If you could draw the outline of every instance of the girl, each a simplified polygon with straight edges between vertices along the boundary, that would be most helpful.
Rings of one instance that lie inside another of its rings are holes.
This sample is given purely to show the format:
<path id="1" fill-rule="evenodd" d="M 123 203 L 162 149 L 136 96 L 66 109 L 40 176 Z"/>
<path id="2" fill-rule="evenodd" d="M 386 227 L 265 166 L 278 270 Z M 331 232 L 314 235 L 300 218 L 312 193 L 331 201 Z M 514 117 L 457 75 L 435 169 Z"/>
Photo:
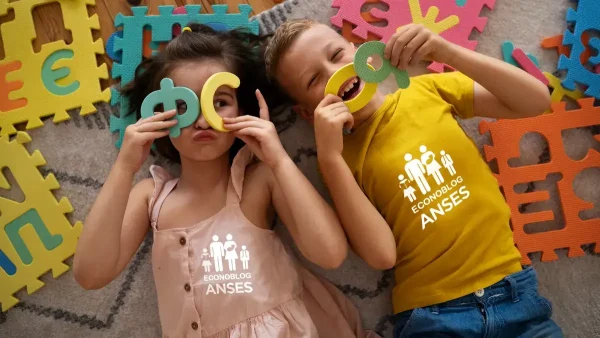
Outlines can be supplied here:
<path id="1" fill-rule="evenodd" d="M 237 90 L 222 85 L 214 94 L 214 105 L 230 133 L 217 132 L 209 126 L 202 115 L 190 126 L 182 129 L 179 138 L 167 138 L 169 128 L 176 124 L 174 115 L 186 111 L 185 103 L 179 101 L 177 110 L 157 113 L 128 127 L 118 158 L 89 214 L 76 251 L 74 263 L 75 278 L 86 290 L 104 287 L 120 274 L 140 245 L 149 227 L 153 230 L 152 264 L 158 297 L 160 319 L 164 337 L 343 337 L 363 336 L 356 311 L 339 292 L 296 265 L 287 254 L 280 240 L 268 227 L 277 211 L 301 252 L 311 261 L 325 268 L 335 268 L 341 264 L 347 252 L 346 238 L 334 212 L 292 162 L 280 143 L 263 96 L 256 89 L 257 108 L 253 90 L 266 84 L 259 38 L 242 32 L 217 32 L 202 25 L 190 25 L 158 55 L 142 63 L 134 80 L 123 92 L 130 100 L 131 111 L 138 114 L 144 98 L 159 87 L 160 80 L 168 76 L 178 86 L 190 88 L 199 96 L 206 80 L 216 72 L 232 72 L 240 78 L 241 84 Z M 131 189 L 133 177 L 147 158 L 153 142 L 159 153 L 181 165 L 181 177 L 173 178 L 161 167 L 151 166 L 152 178 L 141 181 Z M 251 257 L 247 263 L 236 264 L 244 247 L 244 257 Z M 260 117 L 246 115 L 260 110 Z M 254 161 L 253 153 L 260 161 Z"/>

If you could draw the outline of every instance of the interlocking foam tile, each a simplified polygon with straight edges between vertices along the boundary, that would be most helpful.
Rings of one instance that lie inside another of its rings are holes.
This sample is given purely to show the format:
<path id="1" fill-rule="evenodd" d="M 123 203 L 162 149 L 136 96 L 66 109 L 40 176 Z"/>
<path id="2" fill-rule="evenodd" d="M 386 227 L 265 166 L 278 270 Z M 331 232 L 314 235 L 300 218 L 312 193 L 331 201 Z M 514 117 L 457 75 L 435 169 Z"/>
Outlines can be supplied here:
<path id="1" fill-rule="evenodd" d="M 565 152 L 562 136 L 562 130 L 585 127 L 600 124 L 600 107 L 593 107 L 594 98 L 587 98 L 577 101 L 581 109 L 566 111 L 566 102 L 559 102 L 552 105 L 552 113 L 529 118 L 499 120 L 494 122 L 482 121 L 479 127 L 481 133 L 490 132 L 493 146 L 484 146 L 485 157 L 488 161 L 497 160 L 499 174 L 495 175 L 504 192 L 506 200 L 511 209 L 513 230 L 515 242 L 522 255 L 522 262 L 530 265 L 529 253 L 542 252 L 542 261 L 546 262 L 558 259 L 554 249 L 569 248 L 568 256 L 573 257 L 585 255 L 580 245 L 596 243 L 595 253 L 600 253 L 600 219 L 583 220 L 579 218 L 579 211 L 593 208 L 593 204 L 580 199 L 573 191 L 573 181 L 582 170 L 600 166 L 600 152 L 590 148 L 585 158 L 579 161 L 572 160 Z M 565 223 L 563 229 L 529 234 L 524 231 L 524 226 L 528 224 L 553 220 L 554 216 L 552 211 L 525 213 L 519 212 L 519 205 L 543 201 L 550 199 L 549 191 L 538 191 L 526 193 L 516 193 L 514 187 L 518 184 L 545 180 L 552 173 L 562 173 L 562 179 L 556 183 Z M 539 133 L 547 139 L 551 157 L 550 162 L 522 167 L 512 167 L 508 165 L 509 159 L 520 157 L 520 142 L 523 135 L 531 132 Z M 600 135 L 595 135 L 596 140 L 600 141 Z"/>
<path id="2" fill-rule="evenodd" d="M 378 8 L 372 8 L 371 13 L 374 17 L 387 20 L 389 25 L 398 28 L 412 22 L 412 23 L 421 24 L 427 27 L 432 31 L 439 34 L 455 26 L 459 23 L 459 19 L 457 15 L 450 15 L 441 20 L 436 22 L 440 11 L 438 7 L 434 5 L 426 7 L 427 11 L 424 16 L 421 6 L 421 0 L 381 0 L 381 2 L 386 3 L 389 7 L 389 11 L 383 11 Z M 398 3 L 407 1 L 411 16 L 411 21 L 406 22 L 402 20 L 402 17 L 397 15 L 397 8 Z"/>
<path id="3" fill-rule="evenodd" d="M 561 80 L 555 76 L 547 72 L 544 72 L 545 77 L 547 78 L 549 83 L 548 86 L 552 88 L 553 90 L 551 94 L 551 102 L 558 102 L 562 101 L 566 96 L 574 100 L 578 100 L 583 97 L 583 93 L 579 90 L 571 91 L 565 89 L 561 84 Z"/>
<path id="4" fill-rule="evenodd" d="M 88 17 L 86 5 L 95 5 L 95 0 L 74 1 L 70 0 L 23 0 L 14 2 L 0 1 L 0 16 L 6 15 L 9 9 L 14 10 L 14 20 L 3 23 L 2 28 L 6 58 L 0 62 L 0 69 L 17 61 L 21 63 L 21 67 L 8 73 L 0 72 L 1 93 L 6 90 L 6 82 L 22 82 L 23 86 L 19 89 L 9 88 L 8 100 L 15 100 L 21 98 L 27 99 L 27 105 L 0 111 L 0 135 L 15 134 L 16 130 L 13 125 L 27 121 L 26 129 L 30 129 L 43 126 L 41 117 L 52 116 L 55 123 L 70 119 L 67 110 L 81 108 L 80 115 L 88 115 L 96 111 L 93 103 L 101 101 L 107 102 L 110 98 L 110 90 L 101 90 L 99 79 L 108 79 L 108 73 L 106 65 L 97 66 L 96 54 L 104 54 L 103 42 L 100 38 L 94 42 L 91 30 L 100 28 L 97 14 Z M 71 32 L 73 41 L 68 45 L 62 40 L 43 45 L 38 53 L 33 53 L 32 42 L 36 35 L 31 11 L 33 7 L 53 2 L 60 2 L 65 28 Z M 20 32 L 12 35 L 11 32 Z"/>
<path id="5" fill-rule="evenodd" d="M 152 32 L 152 43 L 161 43 L 170 41 L 173 37 L 173 29 L 174 25 L 186 26 L 190 23 L 222 23 L 230 29 L 241 28 L 248 28 L 253 34 L 258 34 L 259 26 L 257 21 L 249 22 L 249 15 L 252 10 L 250 5 L 238 5 L 239 13 L 227 14 L 228 5 L 212 5 L 213 14 L 200 14 L 201 5 L 185 5 L 186 14 L 174 14 L 175 6 L 158 6 L 159 15 L 147 15 L 147 7 L 143 6 L 137 7 L 132 7 L 133 16 L 125 16 L 120 13 L 116 15 L 114 22 L 115 27 L 123 29 L 123 38 L 116 37 L 114 43 L 114 52 L 122 52 L 122 63 L 113 63 L 112 77 L 119 80 L 122 87 L 134 79 L 135 68 L 142 62 L 143 46 L 142 42 L 144 27 L 150 27 Z M 121 145 L 126 127 L 130 124 L 137 122 L 135 116 L 129 113 L 128 101 L 120 95 L 119 91 L 113 88 L 111 101 L 113 105 L 120 104 L 120 117 L 111 116 L 110 125 L 110 132 L 119 132 L 119 139 L 116 143 L 117 148 Z"/>
<path id="6" fill-rule="evenodd" d="M 561 44 L 565 36 L 562 35 L 558 35 L 551 37 L 542 39 L 541 47 L 548 49 L 551 48 L 556 48 L 559 55 L 564 55 L 568 57 L 570 56 L 570 48 Z M 581 54 L 580 58 L 582 65 L 588 62 L 592 54 L 592 51 L 589 47 L 591 37 L 588 32 L 584 32 L 581 36 L 581 41 L 585 47 L 585 51 Z"/>
<path id="7" fill-rule="evenodd" d="M 514 49 L 514 44 L 510 41 L 504 41 L 501 47 L 502 50 L 503 60 L 508 63 L 516 67 L 521 67 L 517 61 L 512 57 L 512 54 L 515 48 Z M 533 55 L 529 53 L 526 53 L 527 57 L 535 64 L 535 66 L 539 68 L 539 62 L 537 58 Z"/>
<path id="8" fill-rule="evenodd" d="M 121 62 L 122 55 L 120 51 L 118 53 L 114 51 L 114 40 L 117 36 L 122 38 L 122 31 L 114 31 L 110 36 L 106 43 L 106 53 L 111 59 L 112 60 L 117 62 Z"/>
<path id="9" fill-rule="evenodd" d="M 539 80 L 547 86 L 549 84 L 548 80 L 541 71 L 536 65 L 521 49 L 518 48 L 513 50 L 512 55 L 513 58 L 522 68 L 524 70 L 534 77 Z"/>
<path id="10" fill-rule="evenodd" d="M 564 34 L 563 43 L 565 45 L 571 46 L 571 52 L 569 57 L 561 55 L 559 59 L 558 66 L 558 70 L 567 70 L 567 74 L 566 78 L 562 83 L 565 88 L 570 90 L 574 90 L 577 83 L 588 86 L 584 94 L 600 99 L 600 75 L 589 70 L 582 64 L 580 59 L 586 48 L 582 42 L 582 34 L 589 30 L 600 30 L 600 20 L 597 19 L 600 17 L 600 1 L 594 0 L 578 0 L 577 11 L 569 8 L 567 12 L 567 22 L 575 22 L 574 32 L 572 33 L 567 29 Z M 589 44 L 593 47 L 600 47 L 597 39 L 591 39 Z M 589 60 L 594 64 L 600 63 L 600 61 L 598 57 Z"/>
<path id="11" fill-rule="evenodd" d="M 67 271 L 68 267 L 63 261 L 73 255 L 82 226 L 81 221 L 72 225 L 64 214 L 73 212 L 73 208 L 65 196 L 58 202 L 51 190 L 61 188 L 54 175 L 50 174 L 44 178 L 37 168 L 47 163 L 38 149 L 30 154 L 24 145 L 32 140 L 26 132 L 18 132 L 14 140 L 10 141 L 8 135 L 0 137 L 0 169 L 6 167 L 11 171 L 25 197 L 22 203 L 0 197 L 0 230 L 0 254 L 0 300 L 2 311 L 6 311 L 19 302 L 12 295 L 23 287 L 27 287 L 27 292 L 31 294 L 45 285 L 37 278 L 51 270 L 54 279 Z M 11 189 L 10 185 L 0 170 L 0 189 Z"/>

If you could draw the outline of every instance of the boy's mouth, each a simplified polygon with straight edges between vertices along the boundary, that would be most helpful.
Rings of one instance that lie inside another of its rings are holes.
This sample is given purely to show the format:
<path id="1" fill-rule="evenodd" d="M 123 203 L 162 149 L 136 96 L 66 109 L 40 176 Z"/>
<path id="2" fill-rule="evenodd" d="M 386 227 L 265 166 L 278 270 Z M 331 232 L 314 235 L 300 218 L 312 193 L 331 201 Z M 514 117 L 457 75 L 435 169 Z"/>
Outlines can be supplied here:
<path id="1" fill-rule="evenodd" d="M 340 88 L 338 95 L 341 98 L 345 101 L 351 100 L 359 94 L 362 89 L 363 83 L 359 77 L 354 77 L 347 80 Z"/>

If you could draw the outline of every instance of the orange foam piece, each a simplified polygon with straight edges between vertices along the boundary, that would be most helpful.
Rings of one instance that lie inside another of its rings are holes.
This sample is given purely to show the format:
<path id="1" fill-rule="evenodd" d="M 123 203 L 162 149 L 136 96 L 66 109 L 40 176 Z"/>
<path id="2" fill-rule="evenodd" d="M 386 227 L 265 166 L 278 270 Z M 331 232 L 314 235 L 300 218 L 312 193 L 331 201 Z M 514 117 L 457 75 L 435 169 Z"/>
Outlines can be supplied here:
<path id="1" fill-rule="evenodd" d="M 563 39 L 563 35 L 557 35 L 555 36 L 549 37 L 542 40 L 541 46 L 547 49 L 556 48 L 560 56 L 561 55 L 570 56 L 570 48 L 562 44 Z M 580 59 L 582 64 L 587 63 L 591 57 L 592 53 L 589 47 L 590 36 L 589 33 L 583 33 L 582 36 L 582 41 L 586 49 L 582 54 Z"/>
<path id="2" fill-rule="evenodd" d="M 7 81 L 7 73 L 17 70 L 21 68 L 21 61 L 14 61 L 0 66 L 0 113 L 12 110 L 23 107 L 27 104 L 27 99 L 23 98 L 13 99 L 12 101 L 9 97 L 9 94 L 13 91 L 19 89 L 23 86 L 23 81 Z"/>
<path id="3" fill-rule="evenodd" d="M 566 102 L 553 103 L 551 113 L 529 118 L 510 120 L 499 120 L 494 122 L 482 121 L 479 126 L 480 134 L 490 132 L 493 146 L 483 146 L 487 161 L 497 159 L 499 174 L 495 175 L 504 192 L 507 203 L 511 209 L 514 238 L 517 248 L 522 253 L 522 264 L 532 264 L 527 254 L 542 251 L 542 261 L 546 262 L 558 259 L 554 249 L 569 248 L 568 257 L 584 256 L 581 245 L 596 243 L 595 252 L 600 254 L 600 219 L 583 220 L 579 218 L 579 211 L 594 208 L 593 204 L 580 199 L 573 191 L 573 181 L 580 172 L 587 168 L 600 167 L 600 153 L 591 148 L 581 161 L 574 161 L 566 154 L 561 134 L 563 130 L 591 126 L 600 124 L 600 107 L 593 107 L 594 98 L 586 98 L 577 101 L 581 109 L 566 111 Z M 554 216 L 552 211 L 533 212 L 524 214 L 519 211 L 519 205 L 548 200 L 550 196 L 547 190 L 520 194 L 514 191 L 514 185 L 545 180 L 552 173 L 561 173 L 563 178 L 556 183 L 564 221 L 564 229 L 529 234 L 524 232 L 524 226 L 528 224 L 552 220 Z M 520 141 L 525 134 L 532 132 L 539 133 L 547 139 L 551 160 L 547 163 L 518 167 L 509 167 L 508 159 L 520 157 Z M 595 139 L 600 141 L 600 135 L 596 135 Z"/>

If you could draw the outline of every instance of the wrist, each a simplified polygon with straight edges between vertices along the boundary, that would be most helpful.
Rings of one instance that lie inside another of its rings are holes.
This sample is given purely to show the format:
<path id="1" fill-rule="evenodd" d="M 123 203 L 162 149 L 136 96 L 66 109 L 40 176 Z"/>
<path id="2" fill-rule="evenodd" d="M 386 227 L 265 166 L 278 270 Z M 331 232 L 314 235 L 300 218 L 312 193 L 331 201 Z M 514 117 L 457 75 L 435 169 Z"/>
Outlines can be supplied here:
<path id="1" fill-rule="evenodd" d="M 438 62 L 446 64 L 454 68 L 456 68 L 455 66 L 457 58 L 458 58 L 461 51 L 461 47 L 450 42 L 445 40 L 443 40 L 444 46 L 442 49 L 441 58 Z"/>
<path id="2" fill-rule="evenodd" d="M 117 160 L 113 166 L 112 171 L 116 173 L 120 176 L 134 177 L 138 170 L 118 157 Z"/>
<path id="3" fill-rule="evenodd" d="M 318 152 L 317 159 L 321 170 L 325 170 L 329 167 L 337 165 L 340 163 L 345 163 L 343 156 L 339 153 L 326 153 Z"/>

